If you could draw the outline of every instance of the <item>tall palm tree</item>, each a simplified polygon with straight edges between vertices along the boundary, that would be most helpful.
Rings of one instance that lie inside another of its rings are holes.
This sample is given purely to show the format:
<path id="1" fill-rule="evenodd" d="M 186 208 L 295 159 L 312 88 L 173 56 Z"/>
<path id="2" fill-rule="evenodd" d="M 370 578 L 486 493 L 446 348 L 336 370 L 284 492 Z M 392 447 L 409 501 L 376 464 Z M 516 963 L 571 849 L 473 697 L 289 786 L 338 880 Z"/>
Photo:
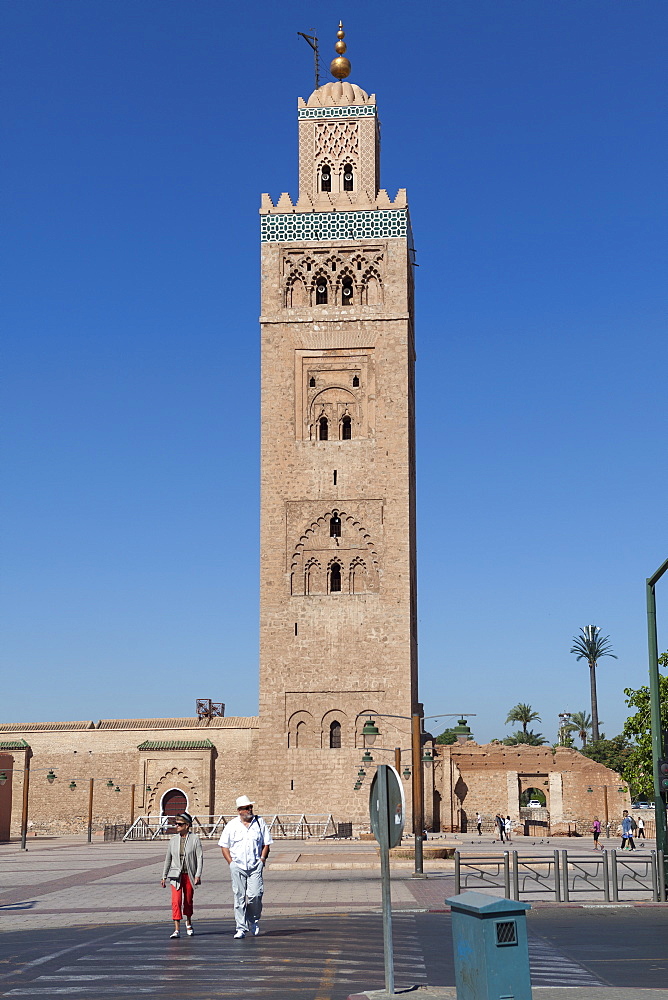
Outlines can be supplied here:
<path id="1" fill-rule="evenodd" d="M 593 625 L 588 625 L 580 629 L 581 635 L 574 637 L 570 652 L 576 655 L 577 660 L 586 659 L 590 670 L 591 707 L 592 729 L 592 741 L 599 741 L 599 724 L 597 704 L 596 679 L 596 669 L 597 661 L 603 656 L 618 657 L 613 653 L 608 637 L 600 637 L 600 627 Z"/>
<path id="2" fill-rule="evenodd" d="M 588 734 L 592 729 L 593 724 L 591 715 L 585 711 L 571 713 L 570 721 L 564 727 L 567 732 L 576 732 L 582 742 L 582 748 L 586 746 Z"/>
<path id="3" fill-rule="evenodd" d="M 523 703 L 519 703 L 510 710 L 506 719 L 506 724 L 513 722 L 521 722 L 523 729 L 523 733 L 526 734 L 528 724 L 533 721 L 542 721 L 538 713 L 533 711 L 530 705 Z"/>

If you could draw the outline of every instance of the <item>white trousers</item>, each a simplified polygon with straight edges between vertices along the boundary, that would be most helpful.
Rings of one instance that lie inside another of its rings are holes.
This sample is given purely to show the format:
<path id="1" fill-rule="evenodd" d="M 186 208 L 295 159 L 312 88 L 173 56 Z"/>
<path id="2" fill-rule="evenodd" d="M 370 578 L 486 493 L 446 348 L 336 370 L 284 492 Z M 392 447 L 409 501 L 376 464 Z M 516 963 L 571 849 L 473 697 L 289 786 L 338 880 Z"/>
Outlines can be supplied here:
<path id="1" fill-rule="evenodd" d="M 248 931 L 252 922 L 260 919 L 262 908 L 263 884 L 263 865 L 260 860 L 254 868 L 247 870 L 239 867 L 233 862 L 229 865 L 232 883 L 236 929 L 243 931 Z"/>

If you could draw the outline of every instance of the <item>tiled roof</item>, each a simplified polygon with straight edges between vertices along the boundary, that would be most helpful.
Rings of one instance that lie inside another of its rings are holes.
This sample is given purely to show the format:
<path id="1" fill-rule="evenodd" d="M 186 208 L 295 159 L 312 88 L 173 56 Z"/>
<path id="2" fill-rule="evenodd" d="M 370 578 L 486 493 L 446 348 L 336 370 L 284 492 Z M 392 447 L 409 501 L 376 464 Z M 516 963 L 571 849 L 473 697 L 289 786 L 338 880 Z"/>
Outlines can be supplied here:
<path id="1" fill-rule="evenodd" d="M 117 730 L 167 730 L 190 729 L 204 730 L 211 729 L 223 729 L 256 728 L 258 724 L 258 717 L 217 717 L 211 720 L 200 720 L 196 717 L 185 717 L 187 718 L 137 719 L 116 719 L 100 720 L 96 728 L 106 730 L 112 729 Z"/>
<path id="2" fill-rule="evenodd" d="M 138 750 L 196 750 L 213 749 L 213 744 L 209 739 L 203 740 L 182 741 L 174 740 L 152 741 L 146 741 L 138 746 Z"/>
<path id="3" fill-rule="evenodd" d="M 22 750 L 27 749 L 29 745 L 26 741 L 21 739 L 22 740 L 10 740 L 4 741 L 0 740 L 0 751 Z"/>
<path id="4" fill-rule="evenodd" d="M 16 724 L 0 723 L 0 732 L 29 732 L 48 731 L 87 730 L 96 728 L 94 722 L 90 721 L 77 721 L 75 722 L 57 722 Z"/>

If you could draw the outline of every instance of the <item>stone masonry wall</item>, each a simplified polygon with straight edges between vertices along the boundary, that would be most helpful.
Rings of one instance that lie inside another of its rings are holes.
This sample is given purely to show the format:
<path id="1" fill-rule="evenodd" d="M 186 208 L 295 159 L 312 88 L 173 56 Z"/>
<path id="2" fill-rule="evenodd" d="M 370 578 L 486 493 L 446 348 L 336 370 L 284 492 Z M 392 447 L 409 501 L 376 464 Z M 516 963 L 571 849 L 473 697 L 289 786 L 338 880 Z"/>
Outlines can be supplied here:
<path id="1" fill-rule="evenodd" d="M 441 793 L 441 829 L 475 831 L 475 812 L 481 812 L 485 829 L 489 828 L 495 814 L 509 815 L 520 826 L 520 793 L 534 787 L 545 794 L 550 832 L 554 835 L 575 830 L 579 833 L 588 832 L 593 818 L 597 815 L 603 824 L 607 815 L 615 829 L 624 809 L 631 808 L 628 787 L 618 774 L 569 748 L 533 747 L 527 746 L 507 747 L 500 744 L 479 745 L 470 742 L 462 746 L 436 747 L 439 761 L 436 767 Z"/>
<path id="2" fill-rule="evenodd" d="M 235 798 L 244 792 L 254 798 L 257 793 L 257 718 L 236 719 L 229 717 L 205 728 L 176 728 L 171 724 L 182 720 L 150 720 L 150 727 L 135 728 L 131 720 L 113 720 L 104 728 L 63 729 L 61 723 L 55 727 L 0 728 L 0 740 L 25 739 L 32 749 L 29 797 L 29 829 L 31 834 L 83 833 L 87 827 L 89 778 L 94 777 L 93 829 L 100 832 L 106 824 L 130 823 L 131 785 L 135 784 L 135 817 L 148 814 L 159 815 L 161 795 L 171 788 L 178 788 L 186 794 L 190 811 L 199 816 L 235 814 Z M 24 753 L 3 754 L 3 761 L 13 756 L 15 772 L 9 773 L 0 803 L 11 809 L 11 836 L 19 835 L 22 806 Z M 214 747 L 207 750 L 161 750 L 139 751 L 138 746 L 146 741 L 190 741 L 208 739 Z M 45 779 L 50 768 L 58 776 L 52 784 Z M 113 789 L 106 787 L 109 780 L 114 781 Z M 77 784 L 73 791 L 69 786 L 72 780 Z"/>

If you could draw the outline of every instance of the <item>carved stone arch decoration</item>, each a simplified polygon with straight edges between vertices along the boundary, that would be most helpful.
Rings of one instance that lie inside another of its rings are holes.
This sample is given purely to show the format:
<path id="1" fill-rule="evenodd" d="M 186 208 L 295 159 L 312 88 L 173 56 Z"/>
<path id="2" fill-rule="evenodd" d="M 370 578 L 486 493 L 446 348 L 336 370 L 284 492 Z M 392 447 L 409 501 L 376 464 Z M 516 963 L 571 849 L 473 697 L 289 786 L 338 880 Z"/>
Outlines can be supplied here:
<path id="1" fill-rule="evenodd" d="M 304 275 L 299 271 L 295 270 L 290 274 L 285 287 L 284 303 L 287 308 L 301 307 L 309 304 L 309 293 L 308 284 Z"/>
<path id="2" fill-rule="evenodd" d="M 288 721 L 288 747 L 291 749 L 304 749 L 316 746 L 316 724 L 312 713 L 305 710 L 298 710 L 291 715 Z"/>
<path id="3" fill-rule="evenodd" d="M 359 288 L 355 273 L 352 267 L 345 264 L 337 275 L 335 289 L 335 302 L 338 304 L 344 304 L 343 293 L 344 285 L 348 284 L 352 289 L 352 304 L 357 304 L 359 301 Z"/>
<path id="4" fill-rule="evenodd" d="M 349 590 L 351 594 L 365 593 L 367 590 L 367 578 L 366 580 L 367 568 L 364 559 L 360 556 L 355 556 L 350 564 L 349 577 Z"/>
<path id="5" fill-rule="evenodd" d="M 350 416 L 354 427 L 359 427 L 360 417 L 360 405 L 356 395 L 352 392 L 351 388 L 341 385 L 331 384 L 317 391 L 311 398 L 309 406 L 308 419 L 311 440 L 323 440 L 317 423 L 324 417 L 327 421 L 328 427 L 328 440 L 339 440 L 341 436 L 340 422 L 345 414 Z"/>
<path id="6" fill-rule="evenodd" d="M 329 304 L 332 300 L 332 287 L 331 276 L 322 265 L 319 265 L 312 279 L 310 289 L 310 305 L 323 304 Z M 318 290 L 325 285 L 324 302 L 322 298 L 322 293 Z"/>
<path id="7" fill-rule="evenodd" d="M 322 564 L 315 555 L 307 559 L 304 565 L 304 595 L 320 593 L 324 592 L 324 576 L 322 572 Z"/>
<path id="8" fill-rule="evenodd" d="M 163 796 L 172 789 L 181 790 L 185 795 L 188 802 L 188 809 L 192 814 L 200 811 L 200 802 L 195 783 L 185 771 L 181 768 L 174 766 L 164 771 L 152 789 L 147 801 L 147 812 L 153 814 L 159 811 Z"/>
<path id="9" fill-rule="evenodd" d="M 352 735 L 347 714 L 342 710 L 334 708 L 324 713 L 321 720 L 321 745 L 322 749 L 337 749 L 351 746 L 351 739 Z M 338 747 L 336 744 L 336 724 L 338 724 Z M 333 734 L 335 738 L 334 745 L 330 742 Z"/>
<path id="10" fill-rule="evenodd" d="M 384 296 L 383 283 L 379 271 L 373 266 L 369 266 L 364 273 L 362 279 L 362 299 L 365 305 L 377 305 L 382 304 Z"/>
<path id="11" fill-rule="evenodd" d="M 340 507 L 324 509 L 322 515 L 306 527 L 295 544 L 290 561 L 290 572 L 293 595 L 311 596 L 316 593 L 324 595 L 329 591 L 328 582 L 332 564 L 337 561 L 341 568 L 341 595 L 352 594 L 350 576 L 353 565 L 356 576 L 354 593 L 374 594 L 379 592 L 379 561 L 377 549 L 373 539 L 359 519 Z M 308 593 L 305 585 L 307 569 L 315 565 L 314 559 L 321 566 L 318 591 L 313 590 L 309 583 Z M 330 536 L 330 520 L 336 513 L 341 521 L 341 536 Z"/>

